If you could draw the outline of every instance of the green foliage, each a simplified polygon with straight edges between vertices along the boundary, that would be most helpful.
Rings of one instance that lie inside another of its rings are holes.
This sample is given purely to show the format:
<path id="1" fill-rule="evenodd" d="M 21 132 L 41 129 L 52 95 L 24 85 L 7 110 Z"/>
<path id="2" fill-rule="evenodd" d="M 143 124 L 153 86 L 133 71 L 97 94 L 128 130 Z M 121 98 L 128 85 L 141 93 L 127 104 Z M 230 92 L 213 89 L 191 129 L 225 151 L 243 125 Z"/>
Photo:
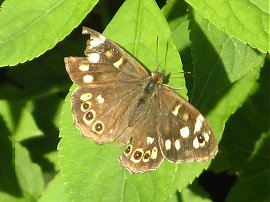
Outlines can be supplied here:
<path id="1" fill-rule="evenodd" d="M 270 132 L 269 121 L 270 105 L 269 74 L 269 55 L 263 53 L 269 51 L 269 6 L 263 1 L 225 1 L 198 1 L 186 0 L 190 4 L 177 0 L 164 1 L 161 11 L 154 0 L 128 0 L 116 7 L 109 1 L 98 2 L 96 9 L 91 11 L 98 1 L 54 1 L 32 1 L 7 0 L 2 3 L 0 13 L 0 143 L 0 201 L 164 201 L 208 201 L 217 200 L 238 201 L 269 201 L 270 172 L 269 145 Z M 112 17 L 110 23 L 104 25 L 104 35 L 118 43 L 152 71 L 160 67 L 172 74 L 168 84 L 176 88 L 186 86 L 188 88 L 178 92 L 187 99 L 187 90 L 189 99 L 207 118 L 214 130 L 219 141 L 219 153 L 213 162 L 173 164 L 165 161 L 157 171 L 134 175 L 121 168 L 117 158 L 124 151 L 115 144 L 99 145 L 82 137 L 79 132 L 73 125 L 71 110 L 70 97 L 76 86 L 72 86 L 66 97 L 71 83 L 65 70 L 63 62 L 65 56 L 82 56 L 87 38 L 81 35 L 81 25 L 71 34 L 69 33 L 83 21 L 82 25 L 94 28 L 103 26 L 99 19 L 106 21 Z M 207 168 L 218 175 L 225 172 L 235 176 L 236 181 L 231 185 L 227 195 L 220 198 L 200 182 L 197 178 Z M 192 72 L 183 78 L 178 78 L 182 71 Z M 61 138 L 59 143 L 58 134 L 59 128 Z M 67 35 L 71 35 L 60 43 Z"/>
<path id="2" fill-rule="evenodd" d="M 269 6 L 269 2 L 265 1 L 257 0 L 250 1 L 242 0 L 235 1 L 233 0 L 229 0 L 209 1 L 205 0 L 201 1 L 191 0 L 186 1 L 199 13 L 220 29 L 223 30 L 230 35 L 234 36 L 241 40 L 242 42 L 247 43 L 251 46 L 265 52 L 270 50 L 269 44 L 270 46 L 269 38 L 270 34 L 269 19 L 270 10 Z"/>

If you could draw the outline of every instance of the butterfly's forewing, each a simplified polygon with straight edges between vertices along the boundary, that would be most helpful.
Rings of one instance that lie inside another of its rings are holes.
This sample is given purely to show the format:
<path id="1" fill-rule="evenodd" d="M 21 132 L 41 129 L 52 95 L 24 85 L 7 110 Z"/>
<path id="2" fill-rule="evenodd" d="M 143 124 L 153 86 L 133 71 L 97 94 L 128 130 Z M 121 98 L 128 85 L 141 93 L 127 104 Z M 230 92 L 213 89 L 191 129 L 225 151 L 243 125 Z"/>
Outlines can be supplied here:
<path id="1" fill-rule="evenodd" d="M 142 79 L 149 76 L 148 72 L 133 58 L 117 45 L 104 37 L 104 36 L 93 30 L 88 28 L 84 28 L 82 33 L 90 34 L 90 38 L 87 42 L 87 47 L 85 51 L 86 57 L 65 57 L 65 64 L 67 71 L 73 82 L 78 84 L 79 86 L 75 91 L 72 96 L 73 115 L 75 124 L 80 130 L 83 135 L 92 139 L 98 143 L 112 142 L 127 128 L 129 115 L 132 105 L 136 100 L 141 91 Z"/>
<path id="2" fill-rule="evenodd" d="M 159 126 L 159 144 L 162 152 L 165 158 L 172 162 L 182 162 L 205 161 L 210 159 L 216 154 L 217 150 L 217 143 L 212 130 L 209 125 L 205 119 L 198 110 L 186 101 L 179 95 L 171 89 L 164 85 L 161 89 L 159 96 L 160 107 L 162 116 L 160 117 Z"/>

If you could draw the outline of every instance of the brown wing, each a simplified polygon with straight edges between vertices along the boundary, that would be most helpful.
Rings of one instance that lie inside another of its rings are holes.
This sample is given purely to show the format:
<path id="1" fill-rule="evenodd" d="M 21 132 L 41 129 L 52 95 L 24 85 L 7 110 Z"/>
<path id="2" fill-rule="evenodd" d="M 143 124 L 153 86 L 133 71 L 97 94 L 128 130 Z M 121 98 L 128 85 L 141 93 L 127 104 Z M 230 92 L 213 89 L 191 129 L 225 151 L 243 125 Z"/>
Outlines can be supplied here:
<path id="1" fill-rule="evenodd" d="M 143 90 L 142 83 L 142 79 L 148 76 L 148 72 L 134 59 L 117 45 L 99 33 L 89 28 L 83 28 L 83 34 L 90 34 L 90 38 L 87 42 L 87 46 L 85 52 L 85 57 L 65 57 L 65 65 L 68 73 L 73 82 L 78 84 L 79 86 L 72 95 L 73 116 L 76 127 L 80 129 L 81 133 L 85 136 L 92 139 L 98 143 L 112 142 L 128 127 L 128 115 L 133 104 L 136 100 L 139 93 Z"/>
<path id="2" fill-rule="evenodd" d="M 172 162 L 180 162 L 203 161 L 208 160 L 214 156 L 217 152 L 217 142 L 214 136 L 213 131 L 205 119 L 200 113 L 197 109 L 190 104 L 179 95 L 171 89 L 164 85 L 161 90 L 159 94 L 159 98 L 161 113 L 162 114 L 159 121 L 159 143 L 163 154 L 165 158 Z"/>
<path id="3" fill-rule="evenodd" d="M 90 34 L 90 38 L 87 42 L 87 46 L 85 52 L 85 57 L 65 57 L 65 63 L 67 71 L 73 82 L 81 86 L 87 85 L 89 88 L 93 85 L 106 83 L 111 84 L 122 82 L 137 82 L 145 77 L 149 76 L 148 72 L 144 69 L 140 63 L 138 62 L 120 47 L 113 42 L 105 38 L 104 36 L 93 30 L 88 28 L 83 28 L 83 34 Z"/>
<path id="4" fill-rule="evenodd" d="M 127 169 L 133 174 L 146 172 L 150 170 L 156 170 L 163 161 L 164 159 L 159 146 L 157 129 L 158 123 L 158 116 L 159 109 L 158 103 L 152 100 L 146 108 L 145 113 L 143 113 L 141 118 L 131 127 L 127 128 L 119 139 L 120 143 L 125 142 L 126 138 L 130 138 L 129 144 L 127 148 L 124 152 L 119 158 L 122 166 Z"/>

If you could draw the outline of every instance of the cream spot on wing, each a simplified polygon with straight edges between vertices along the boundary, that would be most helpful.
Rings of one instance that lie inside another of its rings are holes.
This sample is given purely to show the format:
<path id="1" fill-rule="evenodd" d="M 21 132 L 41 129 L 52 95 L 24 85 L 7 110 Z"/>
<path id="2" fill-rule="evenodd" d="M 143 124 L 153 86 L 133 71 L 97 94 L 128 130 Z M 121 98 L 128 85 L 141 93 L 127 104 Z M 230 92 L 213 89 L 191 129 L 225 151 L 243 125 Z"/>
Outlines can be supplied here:
<path id="1" fill-rule="evenodd" d="M 180 103 L 178 106 L 177 104 L 172 112 L 176 117 L 178 114 L 179 108 L 181 107 Z"/>
<path id="2" fill-rule="evenodd" d="M 80 97 L 80 100 L 85 101 L 86 101 L 92 98 L 92 94 L 90 93 L 84 93 L 86 94 L 82 94 Z"/>
<path id="3" fill-rule="evenodd" d="M 189 136 L 190 132 L 188 126 L 186 126 L 180 129 L 180 134 L 183 138 L 187 138 Z"/>
<path id="4" fill-rule="evenodd" d="M 170 150 L 171 148 L 171 144 L 172 146 L 171 140 L 167 139 L 165 142 L 165 148 L 166 150 Z"/>
<path id="5" fill-rule="evenodd" d="M 103 104 L 104 102 L 104 98 L 100 95 L 98 96 L 97 96 L 96 100 L 97 100 L 99 104 Z"/>
<path id="6" fill-rule="evenodd" d="M 82 34 L 89 34 L 88 30 L 87 29 L 83 29 L 82 32 Z"/>
<path id="7" fill-rule="evenodd" d="M 112 129 L 110 129 L 109 133 L 112 134 L 114 130 Z"/>
<path id="8" fill-rule="evenodd" d="M 202 123 L 204 120 L 203 116 L 201 114 L 197 117 L 194 129 L 194 135 L 195 133 L 200 131 L 202 127 Z"/>
<path id="9" fill-rule="evenodd" d="M 84 78 L 83 79 L 84 83 L 91 83 L 93 81 L 93 77 L 90 75 L 86 75 L 82 77 Z"/>
<path id="10" fill-rule="evenodd" d="M 116 62 L 112 64 L 117 68 L 121 67 L 120 66 L 123 62 L 123 58 L 121 58 Z"/>
<path id="11" fill-rule="evenodd" d="M 91 38 L 90 42 L 89 46 L 90 44 L 90 49 L 94 47 L 96 47 L 105 42 L 101 40 L 101 39 L 97 37 L 92 37 L 94 38 Z"/>
<path id="12" fill-rule="evenodd" d="M 153 143 L 154 139 L 155 138 L 149 137 L 147 137 L 147 144 L 149 145 Z"/>
<path id="13" fill-rule="evenodd" d="M 197 149 L 200 147 L 200 144 L 196 136 L 193 141 L 193 146 L 196 150 Z"/>
<path id="14" fill-rule="evenodd" d="M 156 159 L 157 158 L 157 154 L 158 152 L 157 147 L 154 147 L 152 150 L 151 155 L 151 159 Z"/>
<path id="15" fill-rule="evenodd" d="M 209 134 L 207 133 L 203 133 L 205 140 L 207 143 L 209 140 Z"/>
<path id="16" fill-rule="evenodd" d="M 91 54 L 87 55 L 87 60 L 90 62 L 95 63 L 99 62 L 100 58 L 100 54 L 98 53 L 89 53 Z"/>
<path id="17" fill-rule="evenodd" d="M 205 145 L 205 141 L 201 143 L 200 142 L 200 147 L 204 147 Z"/>
<path id="18" fill-rule="evenodd" d="M 174 145 L 177 151 L 178 150 L 179 150 L 181 146 L 180 144 L 180 140 L 178 138 L 176 141 L 175 139 Z"/>
<path id="19" fill-rule="evenodd" d="M 204 122 L 205 119 L 204 118 L 201 113 L 197 118 L 200 120 L 202 121 L 200 122 Z"/>
<path id="20" fill-rule="evenodd" d="M 105 42 L 106 38 L 104 35 L 99 35 L 98 37 L 104 42 Z"/>
<path id="21" fill-rule="evenodd" d="M 87 64 L 81 64 L 80 66 L 79 64 L 79 69 L 82 71 L 88 71 L 89 69 L 89 65 Z"/>
<path id="22" fill-rule="evenodd" d="M 112 57 L 113 54 L 111 50 L 109 50 L 105 52 L 105 54 L 108 58 Z"/>
<path id="23" fill-rule="evenodd" d="M 189 114 L 186 112 L 184 112 L 182 116 L 182 118 L 184 121 L 188 121 L 189 119 Z"/>

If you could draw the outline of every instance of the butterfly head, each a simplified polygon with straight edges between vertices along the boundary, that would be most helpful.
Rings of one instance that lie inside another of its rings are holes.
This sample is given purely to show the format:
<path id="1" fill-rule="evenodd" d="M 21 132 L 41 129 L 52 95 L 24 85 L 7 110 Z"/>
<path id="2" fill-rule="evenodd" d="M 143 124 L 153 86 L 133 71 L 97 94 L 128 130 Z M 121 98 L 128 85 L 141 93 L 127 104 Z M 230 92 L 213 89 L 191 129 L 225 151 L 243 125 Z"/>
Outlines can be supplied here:
<path id="1" fill-rule="evenodd" d="M 149 92 L 153 92 L 154 91 L 160 87 L 165 83 L 166 83 L 166 75 L 165 71 L 160 71 L 162 72 L 152 72 L 150 77 L 149 80 L 146 90 Z"/>

